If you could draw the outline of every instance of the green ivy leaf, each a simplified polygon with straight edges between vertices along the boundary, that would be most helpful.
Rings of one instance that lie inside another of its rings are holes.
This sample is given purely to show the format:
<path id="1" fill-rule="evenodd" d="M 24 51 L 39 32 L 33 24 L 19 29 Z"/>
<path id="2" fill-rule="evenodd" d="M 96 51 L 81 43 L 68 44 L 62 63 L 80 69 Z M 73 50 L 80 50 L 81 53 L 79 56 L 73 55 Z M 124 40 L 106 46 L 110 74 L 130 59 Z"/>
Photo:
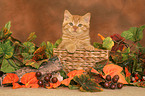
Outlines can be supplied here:
<path id="1" fill-rule="evenodd" d="M 145 27 L 145 25 L 138 28 L 136 27 L 131 27 L 128 31 L 124 31 L 121 35 L 123 37 L 128 40 L 130 40 L 134 42 L 140 41 L 143 37 L 143 31 Z"/>
<path id="2" fill-rule="evenodd" d="M 100 85 L 91 79 L 89 75 L 87 75 L 81 74 L 83 75 L 75 76 L 73 79 L 74 81 L 81 85 L 80 90 L 80 91 L 87 92 L 96 92 L 103 91 L 103 90 Z"/>
<path id="3" fill-rule="evenodd" d="M 131 40 L 129 39 L 133 38 L 133 33 L 129 31 L 125 31 L 120 35 L 123 37 L 128 40 Z"/>
<path id="4" fill-rule="evenodd" d="M 114 44 L 113 40 L 109 37 L 108 37 L 104 39 L 103 42 L 103 47 L 109 49 L 107 50 L 111 50 L 114 45 Z"/>
<path id="5" fill-rule="evenodd" d="M 11 42 L 9 41 L 5 42 L 4 44 L 0 43 L 0 55 L 1 55 L 5 56 L 3 57 L 7 59 L 12 57 L 14 52 L 14 48 L 11 46 Z"/>
<path id="6" fill-rule="evenodd" d="M 17 71 L 16 70 L 20 67 L 16 66 L 16 65 L 13 60 L 9 59 L 4 59 L 2 62 L 1 71 L 5 72 L 6 73 Z"/>
<path id="7" fill-rule="evenodd" d="M 33 53 L 35 50 L 35 44 L 31 42 L 25 42 L 23 43 L 24 47 L 25 47 L 23 51 L 24 51 L 25 54 L 25 52 L 28 53 L 26 52 Z"/>

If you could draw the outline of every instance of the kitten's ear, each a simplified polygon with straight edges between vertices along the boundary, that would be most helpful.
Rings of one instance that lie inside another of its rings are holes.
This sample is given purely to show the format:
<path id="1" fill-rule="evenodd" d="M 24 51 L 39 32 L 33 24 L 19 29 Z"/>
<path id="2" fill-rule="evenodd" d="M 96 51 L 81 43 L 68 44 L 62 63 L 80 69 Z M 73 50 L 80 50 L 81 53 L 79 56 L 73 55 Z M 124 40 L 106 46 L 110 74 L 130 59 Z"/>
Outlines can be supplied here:
<path id="1" fill-rule="evenodd" d="M 92 13 L 88 13 L 84 15 L 83 18 L 85 22 L 85 23 L 89 23 L 90 22 L 91 14 Z"/>
<path id="2" fill-rule="evenodd" d="M 68 10 L 65 10 L 64 13 L 64 19 L 65 21 L 69 20 L 72 15 L 71 14 Z"/>

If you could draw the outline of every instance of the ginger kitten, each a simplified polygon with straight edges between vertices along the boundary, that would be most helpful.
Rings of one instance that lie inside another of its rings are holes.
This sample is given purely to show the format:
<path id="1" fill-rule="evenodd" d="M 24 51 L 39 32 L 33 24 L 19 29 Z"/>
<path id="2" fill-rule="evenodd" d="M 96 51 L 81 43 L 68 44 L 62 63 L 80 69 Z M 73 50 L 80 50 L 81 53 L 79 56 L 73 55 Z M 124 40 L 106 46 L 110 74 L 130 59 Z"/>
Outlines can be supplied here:
<path id="1" fill-rule="evenodd" d="M 58 47 L 58 49 L 65 49 L 70 53 L 74 53 L 77 49 L 81 49 L 85 48 L 85 49 L 90 51 L 93 50 L 94 50 L 94 48 L 90 43 L 89 29 L 90 25 L 89 27 L 90 21 L 90 13 L 88 13 L 83 16 L 76 15 L 72 15 L 68 10 L 65 10 L 64 15 L 64 19 L 62 27 L 62 31 L 63 33 L 62 37 L 62 41 Z"/>

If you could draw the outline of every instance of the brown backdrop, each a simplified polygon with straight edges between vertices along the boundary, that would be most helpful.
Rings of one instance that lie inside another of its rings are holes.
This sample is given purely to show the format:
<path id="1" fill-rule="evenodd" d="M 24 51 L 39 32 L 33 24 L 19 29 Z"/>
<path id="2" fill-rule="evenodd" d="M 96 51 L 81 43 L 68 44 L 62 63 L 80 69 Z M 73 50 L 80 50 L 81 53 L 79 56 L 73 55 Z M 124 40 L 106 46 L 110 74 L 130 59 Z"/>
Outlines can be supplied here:
<path id="1" fill-rule="evenodd" d="M 24 42 L 28 36 L 30 32 L 36 32 L 37 38 L 34 42 L 38 45 L 43 41 L 49 41 L 54 43 L 56 40 L 60 38 L 62 34 L 61 31 L 61 27 L 63 19 L 63 14 L 65 9 L 69 10 L 72 14 L 84 15 L 85 13 L 90 12 L 92 16 L 91 21 L 91 26 L 90 30 L 91 42 L 101 42 L 100 38 L 96 35 L 99 33 L 106 37 L 111 35 L 115 33 L 122 34 L 120 33 L 128 29 L 130 27 L 137 27 L 145 24 L 145 0 L 0 0 L 0 28 L 2 28 L 7 21 L 11 21 L 12 23 L 11 31 L 13 32 L 13 36 L 18 39 Z M 145 37 L 141 42 L 144 47 L 145 44 Z M 144 32 L 144 38 L 145 36 L 145 30 Z"/>

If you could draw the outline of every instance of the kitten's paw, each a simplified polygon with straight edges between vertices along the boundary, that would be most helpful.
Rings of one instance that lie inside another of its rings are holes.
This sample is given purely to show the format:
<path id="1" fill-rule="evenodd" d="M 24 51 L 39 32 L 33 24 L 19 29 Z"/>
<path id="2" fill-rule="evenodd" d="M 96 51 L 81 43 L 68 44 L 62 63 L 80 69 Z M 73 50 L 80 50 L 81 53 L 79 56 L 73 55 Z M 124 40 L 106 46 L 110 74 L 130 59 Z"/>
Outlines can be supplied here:
<path id="1" fill-rule="evenodd" d="M 76 46 L 72 45 L 70 45 L 66 47 L 67 51 L 70 53 L 74 53 L 76 50 Z"/>
<path id="2" fill-rule="evenodd" d="M 91 44 L 90 46 L 86 46 L 85 49 L 89 51 L 93 51 L 95 49 Z"/>

